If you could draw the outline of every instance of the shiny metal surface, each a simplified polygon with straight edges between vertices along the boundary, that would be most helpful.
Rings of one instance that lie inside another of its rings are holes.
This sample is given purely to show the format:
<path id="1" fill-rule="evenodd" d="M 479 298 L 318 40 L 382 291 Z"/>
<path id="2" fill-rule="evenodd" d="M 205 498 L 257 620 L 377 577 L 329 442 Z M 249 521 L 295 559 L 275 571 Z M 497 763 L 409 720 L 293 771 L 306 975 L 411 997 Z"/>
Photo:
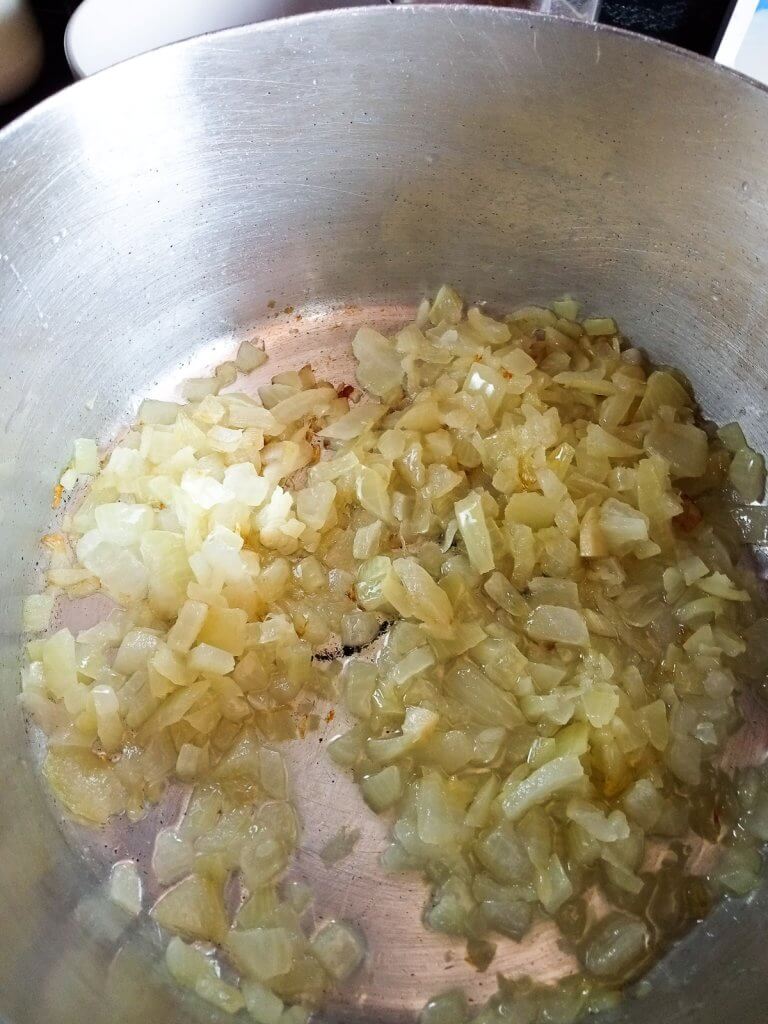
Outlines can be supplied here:
<path id="1" fill-rule="evenodd" d="M 126 854 L 144 857 L 160 810 L 135 829 L 85 834 L 58 826 L 35 775 L 34 754 L 16 705 L 21 596 L 35 586 L 39 537 L 51 523 L 51 488 L 76 436 L 108 438 L 133 415 L 143 394 L 170 392 L 180 379 L 227 356 L 240 336 L 259 331 L 273 356 L 270 371 L 315 360 L 337 380 L 349 372 L 345 345 L 357 321 L 396 322 L 429 290 L 448 279 L 469 297 L 504 306 L 572 291 L 593 311 L 616 313 L 629 334 L 659 361 L 675 362 L 688 372 L 711 418 L 741 421 L 753 446 L 768 450 L 768 95 L 756 86 L 706 62 L 609 30 L 486 8 L 400 7 L 315 15 L 210 37 L 154 53 L 90 79 L 47 102 L 0 135 L 0 626 L 2 686 L 0 696 L 0 1011 L 7 1024 L 140 1024 L 215 1019 L 215 1012 L 169 988 L 157 963 L 159 936 L 148 923 L 126 924 L 100 895 L 109 861 Z M 324 1013 L 330 1021 L 406 1022 L 430 994 L 467 978 L 475 995 L 493 988 L 493 978 L 475 976 L 444 938 L 425 934 L 419 921 L 423 890 L 417 879 L 383 878 L 376 864 L 380 830 L 314 739 L 297 746 L 307 839 L 297 867 L 318 891 L 318 912 L 357 919 L 368 934 L 372 956 L 362 978 Z M 768 989 L 768 892 L 722 906 L 655 969 L 651 995 L 627 1003 L 610 1019 L 635 1024 L 764 1024 Z M 498 967 L 553 978 L 563 965 L 551 935 L 538 934 L 532 943 L 501 948 Z M 324 838 L 354 819 L 365 832 L 354 856 L 328 872 L 315 855 Z M 748 740 L 761 747 L 761 723 L 755 710 Z"/>

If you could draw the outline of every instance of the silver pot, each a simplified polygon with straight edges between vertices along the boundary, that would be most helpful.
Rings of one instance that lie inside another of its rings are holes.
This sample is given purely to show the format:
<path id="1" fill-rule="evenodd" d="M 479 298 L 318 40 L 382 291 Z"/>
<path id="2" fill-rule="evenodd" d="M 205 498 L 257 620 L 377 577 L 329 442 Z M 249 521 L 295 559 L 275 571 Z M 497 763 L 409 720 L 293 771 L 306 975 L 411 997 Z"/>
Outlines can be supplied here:
<path id="1" fill-rule="evenodd" d="M 709 417 L 740 421 L 755 448 L 768 449 L 768 159 L 768 96 L 759 87 L 703 60 L 617 32 L 489 8 L 395 7 L 345 11 L 256 26 L 175 46 L 117 67 L 51 99 L 0 135 L 0 453 L 2 705 L 0 724 L 0 1013 L 9 1024 L 143 1024 L 210 1019 L 213 1011 L 174 992 L 157 964 L 160 939 L 149 924 L 125 925 L 103 897 L 103 881 L 114 854 L 145 858 L 160 811 L 134 829 L 89 832 L 60 827 L 35 774 L 35 755 L 16 704 L 21 596 L 35 588 L 40 536 L 52 523 L 51 489 L 77 435 L 107 439 L 132 417 L 140 395 L 166 390 L 233 351 L 233 339 L 256 329 L 266 337 L 273 369 L 314 360 L 339 379 L 347 372 L 345 344 L 357 321 L 396 321 L 443 279 L 490 306 L 549 299 L 569 290 L 595 312 L 616 313 L 627 333 L 659 362 L 676 362 L 690 375 Z M 465 980 L 477 994 L 493 989 L 493 978 L 474 978 L 460 956 L 447 965 L 445 939 L 426 935 L 418 922 L 423 889 L 414 880 L 385 879 L 377 869 L 378 824 L 370 824 L 354 860 L 327 872 L 314 856 L 320 837 L 361 815 L 351 788 L 332 776 L 314 741 L 299 752 L 307 842 L 298 864 L 319 892 L 320 911 L 358 919 L 370 936 L 370 965 L 357 985 L 325 1012 L 332 1020 L 406 1021 L 431 993 Z M 653 971 L 651 995 L 625 1004 L 614 1019 L 640 1024 L 761 1024 L 768 996 L 768 896 L 762 891 L 749 900 L 723 904 Z M 501 951 L 498 968 L 552 976 L 554 950 L 542 942 Z"/>

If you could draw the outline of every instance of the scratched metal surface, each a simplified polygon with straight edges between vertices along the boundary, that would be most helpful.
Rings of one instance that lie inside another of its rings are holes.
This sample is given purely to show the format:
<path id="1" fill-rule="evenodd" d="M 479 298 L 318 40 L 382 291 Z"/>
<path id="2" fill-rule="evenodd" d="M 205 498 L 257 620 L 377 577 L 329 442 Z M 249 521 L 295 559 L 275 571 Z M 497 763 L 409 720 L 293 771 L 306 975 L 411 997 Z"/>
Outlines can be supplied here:
<path id="1" fill-rule="evenodd" d="M 505 306 L 572 290 L 594 311 L 611 311 L 655 359 L 682 365 L 715 420 L 739 419 L 755 447 L 767 449 L 768 98 L 760 88 L 697 59 L 616 32 L 486 8 L 396 7 L 313 16 L 207 38 L 133 61 L 61 94 L 0 135 L 0 739 L 0 1014 L 8 1024 L 138 1024 L 215 1019 L 214 1012 L 168 988 L 156 963 L 160 938 L 145 921 L 126 929 L 100 894 L 108 862 L 127 853 L 145 857 L 162 808 L 136 829 L 90 834 L 60 828 L 36 779 L 35 758 L 16 705 L 20 600 L 36 580 L 37 539 L 50 522 L 50 486 L 76 435 L 109 437 L 132 416 L 142 395 L 171 390 L 178 380 L 227 356 L 240 335 L 263 332 L 278 368 L 317 359 L 336 380 L 349 373 L 345 343 L 358 320 L 398 321 L 419 297 L 447 278 L 471 298 Z M 319 891 L 318 912 L 356 918 L 368 932 L 372 958 L 362 977 L 324 1012 L 328 1022 L 406 1022 L 432 992 L 466 977 L 477 994 L 493 980 L 474 977 L 446 939 L 425 934 L 419 922 L 421 883 L 381 877 L 376 864 L 381 825 L 364 816 L 348 781 L 330 769 L 314 740 L 295 749 L 307 838 L 297 868 Z M 726 904 L 664 959 L 647 999 L 627 1003 L 612 1019 L 633 1024 L 713 1024 L 727 1020 L 764 1024 L 768 981 L 768 895 L 763 890 L 748 901 Z M 498 966 L 552 978 L 565 966 L 551 936 L 541 932 L 530 943 L 502 948 Z M 316 858 L 324 836 L 355 820 L 364 831 L 356 855 L 331 873 Z M 766 731 L 756 706 L 744 740 L 762 752 Z"/>

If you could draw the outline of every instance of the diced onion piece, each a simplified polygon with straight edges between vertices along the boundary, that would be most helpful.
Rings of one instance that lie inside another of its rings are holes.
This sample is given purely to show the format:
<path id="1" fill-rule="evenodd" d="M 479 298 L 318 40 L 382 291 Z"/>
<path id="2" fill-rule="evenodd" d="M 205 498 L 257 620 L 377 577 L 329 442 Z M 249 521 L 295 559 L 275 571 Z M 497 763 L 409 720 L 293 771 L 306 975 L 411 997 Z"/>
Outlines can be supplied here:
<path id="1" fill-rule="evenodd" d="M 738 896 L 743 896 L 755 889 L 759 884 L 762 866 L 762 862 L 759 852 L 753 847 L 747 846 L 737 847 L 724 848 L 721 853 L 714 872 L 715 880 L 726 890 Z"/>
<path id="2" fill-rule="evenodd" d="M 646 734 L 652 746 L 659 751 L 664 751 L 668 745 L 669 735 L 669 727 L 667 717 L 667 710 L 663 700 L 659 699 L 639 709 L 636 713 L 637 720 L 640 727 Z"/>
<path id="3" fill-rule="evenodd" d="M 601 506 L 599 516 L 599 527 L 610 551 L 617 554 L 626 554 L 635 546 L 649 540 L 649 521 L 646 515 L 625 502 L 610 497 Z"/>
<path id="4" fill-rule="evenodd" d="M 745 447 L 738 450 L 734 456 L 729 469 L 729 479 L 744 502 L 757 502 L 763 499 L 765 493 L 766 473 L 764 457 Z"/>
<path id="5" fill-rule="evenodd" d="M 324 925 L 315 935 L 311 941 L 312 951 L 325 968 L 335 979 L 340 981 L 349 977 L 361 964 L 365 956 L 365 945 L 357 930 L 343 922 L 331 921 Z"/>
<path id="6" fill-rule="evenodd" d="M 155 522 L 155 512 L 146 505 L 129 505 L 124 502 L 111 502 L 104 505 L 99 505 L 96 511 L 96 525 L 104 541 L 124 547 L 138 543 L 147 530 L 152 528 Z"/>
<path id="7" fill-rule="evenodd" d="M 499 779 L 494 775 L 490 775 L 481 786 L 475 795 L 465 815 L 464 824 L 472 828 L 482 828 L 487 825 L 490 817 L 492 804 L 499 790 Z"/>
<path id="8" fill-rule="evenodd" d="M 241 656 L 245 649 L 247 634 L 247 613 L 241 608 L 225 608 L 213 606 L 208 608 L 205 620 L 196 638 L 200 642 L 190 656 L 190 667 L 200 670 L 211 671 L 228 674 L 224 667 L 224 659 L 220 659 L 220 667 L 215 669 L 200 669 L 201 659 L 200 647 L 210 647 L 237 657 Z M 207 651 L 205 657 L 215 657 Z"/>
<path id="9" fill-rule="evenodd" d="M 381 404 L 372 402 L 360 402 L 352 407 L 346 414 L 319 431 L 319 436 L 338 441 L 349 441 L 361 435 L 383 416 L 385 409 Z"/>
<path id="10" fill-rule="evenodd" d="M 438 291 L 429 310 L 429 320 L 436 325 L 442 322 L 451 323 L 458 323 L 461 318 L 463 307 L 463 301 L 455 291 L 447 285 L 443 285 Z"/>
<path id="11" fill-rule="evenodd" d="M 435 656 L 431 648 L 427 646 L 421 646 L 413 649 L 400 660 L 389 672 L 387 678 L 399 687 L 413 678 L 420 675 L 435 664 Z"/>
<path id="12" fill-rule="evenodd" d="M 572 321 L 576 320 L 578 316 L 580 305 L 576 300 L 568 296 L 560 300 L 557 300 L 552 303 L 552 308 L 556 315 L 561 318 Z"/>
<path id="13" fill-rule="evenodd" d="M 193 671 L 199 673 L 209 673 L 221 675 L 226 675 L 233 671 L 235 664 L 235 657 L 230 653 L 220 648 L 204 643 L 200 643 L 192 649 L 188 657 L 188 667 Z"/>
<path id="14" fill-rule="evenodd" d="M 136 865 L 133 861 L 122 861 L 113 865 L 110 875 L 109 890 L 110 899 L 132 916 L 138 916 L 142 908 L 142 884 Z"/>
<path id="15" fill-rule="evenodd" d="M 240 855 L 240 865 L 246 884 L 252 889 L 260 887 L 272 882 L 280 875 L 285 868 L 287 861 L 287 852 L 283 843 L 268 834 L 258 834 L 243 845 Z"/>
<path id="16" fill-rule="evenodd" d="M 99 684 L 92 688 L 91 693 L 96 719 L 98 737 L 104 751 L 110 754 L 114 754 L 121 749 L 123 741 L 123 724 L 120 717 L 118 699 L 112 687 L 106 684 Z"/>
<path id="17" fill-rule="evenodd" d="M 416 798 L 417 824 L 418 835 L 422 842 L 435 845 L 452 845 L 456 843 L 461 823 L 456 813 L 456 809 L 451 806 L 445 786 L 441 777 L 437 772 L 429 772 L 418 785 Z"/>
<path id="18" fill-rule="evenodd" d="M 469 394 L 482 396 L 489 411 L 494 416 L 498 413 L 507 391 L 507 387 L 504 377 L 496 370 L 481 363 L 472 363 L 464 383 L 464 390 Z M 502 328 L 508 333 L 507 325 L 498 325 Z"/>
<path id="19" fill-rule="evenodd" d="M 383 535 L 383 524 L 379 519 L 366 527 L 361 527 L 356 531 L 353 544 L 353 558 L 361 560 L 366 560 L 373 557 L 378 554 Z"/>
<path id="20" fill-rule="evenodd" d="M 609 547 L 600 522 L 600 508 L 592 507 L 586 511 L 580 523 L 579 540 L 579 552 L 582 557 L 597 558 L 609 555 Z"/>
<path id="21" fill-rule="evenodd" d="M 206 378 L 193 378 L 185 380 L 181 387 L 182 396 L 188 401 L 193 401 L 197 402 L 201 401 L 208 396 L 217 395 L 222 385 L 220 381 L 215 377 L 210 377 Z"/>
<path id="22" fill-rule="evenodd" d="M 608 814 L 584 800 L 579 798 L 572 798 L 568 803 L 566 811 L 567 816 L 578 824 L 598 841 L 610 843 L 629 838 L 630 833 L 626 817 L 621 811 L 615 810 Z"/>
<path id="23" fill-rule="evenodd" d="M 748 603 L 751 599 L 747 591 L 736 588 L 731 580 L 723 574 L 715 572 L 696 581 L 697 588 L 713 596 L 729 601 L 744 602 Z"/>
<path id="24" fill-rule="evenodd" d="M 360 649 L 371 643 L 379 633 L 380 618 L 373 613 L 356 610 L 342 616 L 340 627 L 340 632 L 342 644 L 345 649 Z"/>
<path id="25" fill-rule="evenodd" d="M 708 575 L 709 569 L 706 563 L 699 556 L 690 556 L 678 562 L 678 568 L 687 587 L 688 586 Z"/>
<path id="26" fill-rule="evenodd" d="M 417 744 L 424 740 L 433 733 L 439 719 L 436 713 L 426 708 L 416 707 L 407 707 L 405 711 L 405 717 L 402 727 L 402 734 L 398 736 L 368 740 L 367 749 L 370 758 L 375 762 L 382 763 L 387 761 L 396 760 L 403 756 Z"/>
<path id="27" fill-rule="evenodd" d="M 289 931 L 282 927 L 259 927 L 251 929 L 234 929 L 229 931 L 225 941 L 225 948 L 239 969 L 248 976 L 263 982 L 284 974 L 291 968 L 294 960 L 294 944 Z"/>
<path id="28" fill-rule="evenodd" d="M 526 631 L 531 638 L 539 642 L 560 643 L 574 646 L 587 647 L 589 643 L 589 634 L 583 614 L 575 609 L 550 605 L 540 605 L 531 614 L 526 625 Z"/>
<path id="29" fill-rule="evenodd" d="M 143 628 L 128 630 L 123 638 L 113 663 L 113 669 L 125 675 L 129 675 L 144 668 L 160 642 L 157 631 Z"/>
<path id="30" fill-rule="evenodd" d="M 523 492 L 510 495 L 505 510 L 505 519 L 509 522 L 519 523 L 535 529 L 547 527 L 553 525 L 559 502 L 555 499 L 533 492 Z"/>
<path id="31" fill-rule="evenodd" d="M 267 795 L 275 799 L 285 799 L 287 794 L 287 774 L 282 754 L 277 750 L 262 745 L 259 750 L 259 776 L 261 785 Z"/>
<path id="32" fill-rule="evenodd" d="M 174 423 L 182 407 L 175 403 L 168 402 L 151 399 L 145 399 L 141 404 L 138 413 L 139 422 L 143 424 L 170 425 Z"/>
<path id="33" fill-rule="evenodd" d="M 344 669 L 344 688 L 346 706 L 350 713 L 359 718 L 366 718 L 370 716 L 372 707 L 371 701 L 378 682 L 378 670 L 371 663 L 349 660 Z"/>
<path id="34" fill-rule="evenodd" d="M 194 989 L 197 995 L 217 1008 L 232 1015 L 237 1014 L 245 1005 L 243 997 L 238 988 L 228 984 L 217 977 L 201 977 L 196 983 Z"/>
<path id="35" fill-rule="evenodd" d="M 174 829 L 165 829 L 158 832 L 154 846 L 152 860 L 152 867 L 158 881 L 162 885 L 171 885 L 190 873 L 194 862 L 194 849 L 190 841 L 181 837 Z"/>
<path id="36" fill-rule="evenodd" d="M 73 468 L 76 473 L 94 476 L 99 473 L 100 467 L 100 462 L 97 445 L 94 439 L 80 438 L 74 442 L 74 447 Z"/>
<path id="37" fill-rule="evenodd" d="M 600 979 L 623 980 L 628 971 L 642 962 L 648 951 L 650 938 L 647 926 L 639 920 L 623 914 L 615 913 L 605 918 L 597 925 L 588 938 L 588 943 L 583 954 L 583 962 L 589 973 Z"/>
<path id="38" fill-rule="evenodd" d="M 468 324 L 482 339 L 485 343 L 495 347 L 506 344 L 510 340 L 511 332 L 507 324 L 496 320 L 485 314 L 477 307 L 469 308 L 467 315 Z"/>
<path id="39" fill-rule="evenodd" d="M 357 360 L 356 374 L 361 386 L 371 393 L 385 400 L 389 400 L 397 393 L 404 375 L 400 356 L 391 342 L 378 332 L 367 326 L 359 329 L 352 343 L 353 352 Z"/>
<path id="40" fill-rule="evenodd" d="M 589 723 L 596 728 L 603 728 L 611 723 L 620 703 L 620 696 L 617 688 L 608 684 L 597 683 L 584 693 L 581 700 L 583 711 Z"/>
<path id="41" fill-rule="evenodd" d="M 112 766 L 99 758 L 89 750 L 72 747 L 59 747 L 48 752 L 43 768 L 47 780 L 55 795 L 62 803 L 69 813 L 96 824 L 104 824 L 111 816 L 125 809 L 127 794 Z"/>
<path id="42" fill-rule="evenodd" d="M 668 463 L 672 477 L 701 477 L 707 468 L 708 454 L 708 442 L 706 432 L 690 424 L 678 423 L 656 423 L 646 435 L 644 443 L 645 450 L 664 459 Z"/>
<path id="43" fill-rule="evenodd" d="M 247 1011 L 257 1024 L 282 1024 L 281 1017 L 284 1009 L 284 1005 L 281 999 L 263 985 L 255 981 L 244 981 L 240 987 L 244 998 Z"/>
<path id="44" fill-rule="evenodd" d="M 267 496 L 271 486 L 267 479 L 259 475 L 253 463 L 238 463 L 227 466 L 224 472 L 223 485 L 225 491 L 232 495 L 234 499 L 252 508 L 260 506 Z"/>
<path id="45" fill-rule="evenodd" d="M 198 471 L 189 469 L 184 473 L 181 482 L 182 490 L 194 504 L 207 511 L 220 503 L 225 502 L 230 499 L 230 492 L 214 477 L 207 476 Z"/>
<path id="46" fill-rule="evenodd" d="M 334 503 L 337 493 L 337 487 L 330 481 L 319 481 L 299 492 L 296 501 L 296 509 L 298 518 L 310 529 L 318 530 L 323 528 L 331 517 Z"/>
<path id="47" fill-rule="evenodd" d="M 166 949 L 165 960 L 169 971 L 175 980 L 183 986 L 194 989 L 199 981 L 204 978 L 217 979 L 215 963 L 199 949 L 186 943 L 178 937 L 172 937 Z"/>
<path id="48" fill-rule="evenodd" d="M 47 686 L 53 697 L 63 697 L 69 689 L 76 686 L 78 682 L 74 639 L 69 629 L 64 628 L 42 643 L 42 662 Z"/>
<path id="49" fill-rule="evenodd" d="M 480 495 L 475 491 L 465 498 L 455 503 L 454 510 L 460 533 L 465 544 L 470 562 L 477 571 L 483 573 L 489 572 L 495 568 L 495 563 L 490 536 L 485 518 Z"/>
<path id="50" fill-rule="evenodd" d="M 207 605 L 200 601 L 186 600 L 180 609 L 176 621 L 168 633 L 167 642 L 169 648 L 178 653 L 188 653 L 201 631 L 209 610 Z"/>
<path id="51" fill-rule="evenodd" d="M 611 318 L 604 317 L 600 318 L 588 318 L 583 321 L 583 326 L 584 330 L 588 336 L 600 336 L 605 335 L 609 336 L 617 333 L 617 327 L 615 321 Z"/>
<path id="52" fill-rule="evenodd" d="M 415 616 L 428 624 L 433 623 L 439 626 L 448 626 L 453 618 L 453 610 L 448 596 L 434 581 L 427 571 L 413 558 L 402 558 L 395 560 L 392 564 L 393 569 L 403 586 L 408 597 Z"/>
<path id="53" fill-rule="evenodd" d="M 548 913 L 555 914 L 572 895 L 574 891 L 573 886 L 558 855 L 553 852 L 544 868 L 538 872 L 536 883 L 536 891 L 540 902 Z"/>
<path id="54" fill-rule="evenodd" d="M 162 895 L 149 912 L 159 925 L 186 938 L 221 942 L 227 931 L 227 917 L 220 887 L 211 880 L 197 875 L 190 875 Z"/>
<path id="55" fill-rule="evenodd" d="M 222 387 L 227 387 L 235 382 L 237 375 L 237 367 L 235 363 L 231 361 L 226 361 L 216 366 L 215 375 Z"/>
<path id="56" fill-rule="evenodd" d="M 79 480 L 79 476 L 74 468 L 68 468 L 62 475 L 60 479 L 60 485 L 66 493 L 70 492 L 77 484 Z"/>
<path id="57" fill-rule="evenodd" d="M 363 467 L 359 473 L 357 487 L 357 497 L 364 509 L 380 520 L 389 524 L 393 523 L 392 507 L 386 484 L 381 475 L 373 469 Z"/>
<path id="58" fill-rule="evenodd" d="M 523 617 L 528 615 L 528 606 L 520 594 L 500 572 L 493 572 L 484 583 L 483 588 L 490 598 L 506 611 L 516 617 Z"/>
<path id="59" fill-rule="evenodd" d="M 729 451 L 735 455 L 742 449 L 747 449 L 748 445 L 744 434 L 739 424 L 734 422 L 721 426 L 716 432 L 718 438 Z"/>
<path id="60" fill-rule="evenodd" d="M 277 421 L 282 424 L 290 424 L 309 416 L 320 417 L 327 409 L 331 401 L 336 397 L 334 389 L 329 387 L 321 387 L 304 390 L 277 403 L 270 411 Z"/>
<path id="61" fill-rule="evenodd" d="M 260 367 L 267 361 L 267 356 L 263 348 L 253 341 L 249 340 L 244 340 L 239 346 L 236 357 L 234 361 L 236 366 L 241 372 L 248 373 Z"/>
<path id="62" fill-rule="evenodd" d="M 584 778 L 584 770 L 578 758 L 573 756 L 556 757 L 536 770 L 523 781 L 506 785 L 502 795 L 502 807 L 507 818 L 516 822 L 532 807 L 545 802 L 561 790 L 569 788 Z"/>
<path id="63" fill-rule="evenodd" d="M 593 455 L 620 459 L 631 458 L 642 454 L 642 450 L 622 441 L 598 424 L 589 424 L 587 427 L 585 445 L 588 452 Z"/>
<path id="64" fill-rule="evenodd" d="M 646 832 L 652 832 L 664 809 L 664 798 L 649 779 L 640 779 L 622 795 L 622 803 L 625 813 Z"/>
<path id="65" fill-rule="evenodd" d="M 23 607 L 23 625 L 25 630 L 29 632 L 40 632 L 46 630 L 49 626 L 55 602 L 55 596 L 52 592 L 27 596 L 24 600 Z"/>
<path id="66" fill-rule="evenodd" d="M 691 397 L 683 385 L 676 379 L 674 375 L 666 371 L 654 371 L 649 376 L 642 399 L 637 409 L 636 418 L 640 420 L 650 419 L 663 406 L 674 409 L 686 408 L 692 405 Z"/>
<path id="67" fill-rule="evenodd" d="M 403 792 L 403 784 L 400 768 L 396 765 L 390 765 L 380 771 L 367 776 L 361 783 L 361 790 L 366 803 L 377 813 L 387 810 L 398 802 Z"/>
<path id="68" fill-rule="evenodd" d="M 448 671 L 445 680 L 445 693 L 464 706 L 469 720 L 492 726 L 502 725 L 511 730 L 522 722 L 522 715 L 515 700 L 492 682 L 478 667 L 466 660 L 461 660 Z"/>

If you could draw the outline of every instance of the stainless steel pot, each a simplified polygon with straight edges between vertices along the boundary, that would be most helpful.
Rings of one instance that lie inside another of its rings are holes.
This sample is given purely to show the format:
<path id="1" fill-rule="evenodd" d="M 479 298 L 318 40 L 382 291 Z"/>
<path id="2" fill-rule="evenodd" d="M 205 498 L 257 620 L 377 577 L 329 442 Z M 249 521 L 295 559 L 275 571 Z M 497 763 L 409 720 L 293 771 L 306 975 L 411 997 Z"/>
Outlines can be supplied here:
<path id="1" fill-rule="evenodd" d="M 148 391 L 163 390 L 231 351 L 234 337 L 257 328 L 266 338 L 277 368 L 316 359 L 333 374 L 343 375 L 348 331 L 360 320 L 395 321 L 443 279 L 490 305 L 548 299 L 569 289 L 594 310 L 618 314 L 626 331 L 657 360 L 675 362 L 689 373 L 710 417 L 741 421 L 753 446 L 768 449 L 768 289 L 768 96 L 759 87 L 703 60 L 609 30 L 486 8 L 394 7 L 315 15 L 199 39 L 122 65 L 60 94 L 0 134 L 0 424 L 2 708 L 0 722 L 0 1012 L 9 1024 L 131 1024 L 211 1019 L 212 1011 L 173 992 L 157 963 L 158 939 L 148 924 L 125 925 L 101 896 L 107 861 L 125 852 L 144 858 L 158 814 L 129 832 L 84 833 L 60 828 L 35 775 L 33 752 L 16 703 L 21 596 L 33 588 L 55 480 L 77 435 L 110 437 Z M 493 978 L 472 981 L 461 956 L 447 964 L 445 940 L 426 936 L 418 921 L 422 887 L 412 880 L 384 879 L 376 869 L 377 825 L 369 825 L 355 859 L 328 873 L 316 859 L 318 839 L 361 813 L 343 778 L 334 783 L 316 744 L 301 751 L 307 844 L 298 864 L 319 890 L 320 911 L 360 919 L 371 940 L 370 966 L 358 985 L 326 1012 L 333 1020 L 406 1021 L 431 993 L 467 978 L 478 992 L 493 988 Z M 625 1004 L 614 1019 L 640 1024 L 764 1023 L 768 984 L 768 893 L 723 905 L 654 970 L 651 995 Z M 552 977 L 558 952 L 540 935 L 534 944 L 501 951 L 499 967 Z"/>

